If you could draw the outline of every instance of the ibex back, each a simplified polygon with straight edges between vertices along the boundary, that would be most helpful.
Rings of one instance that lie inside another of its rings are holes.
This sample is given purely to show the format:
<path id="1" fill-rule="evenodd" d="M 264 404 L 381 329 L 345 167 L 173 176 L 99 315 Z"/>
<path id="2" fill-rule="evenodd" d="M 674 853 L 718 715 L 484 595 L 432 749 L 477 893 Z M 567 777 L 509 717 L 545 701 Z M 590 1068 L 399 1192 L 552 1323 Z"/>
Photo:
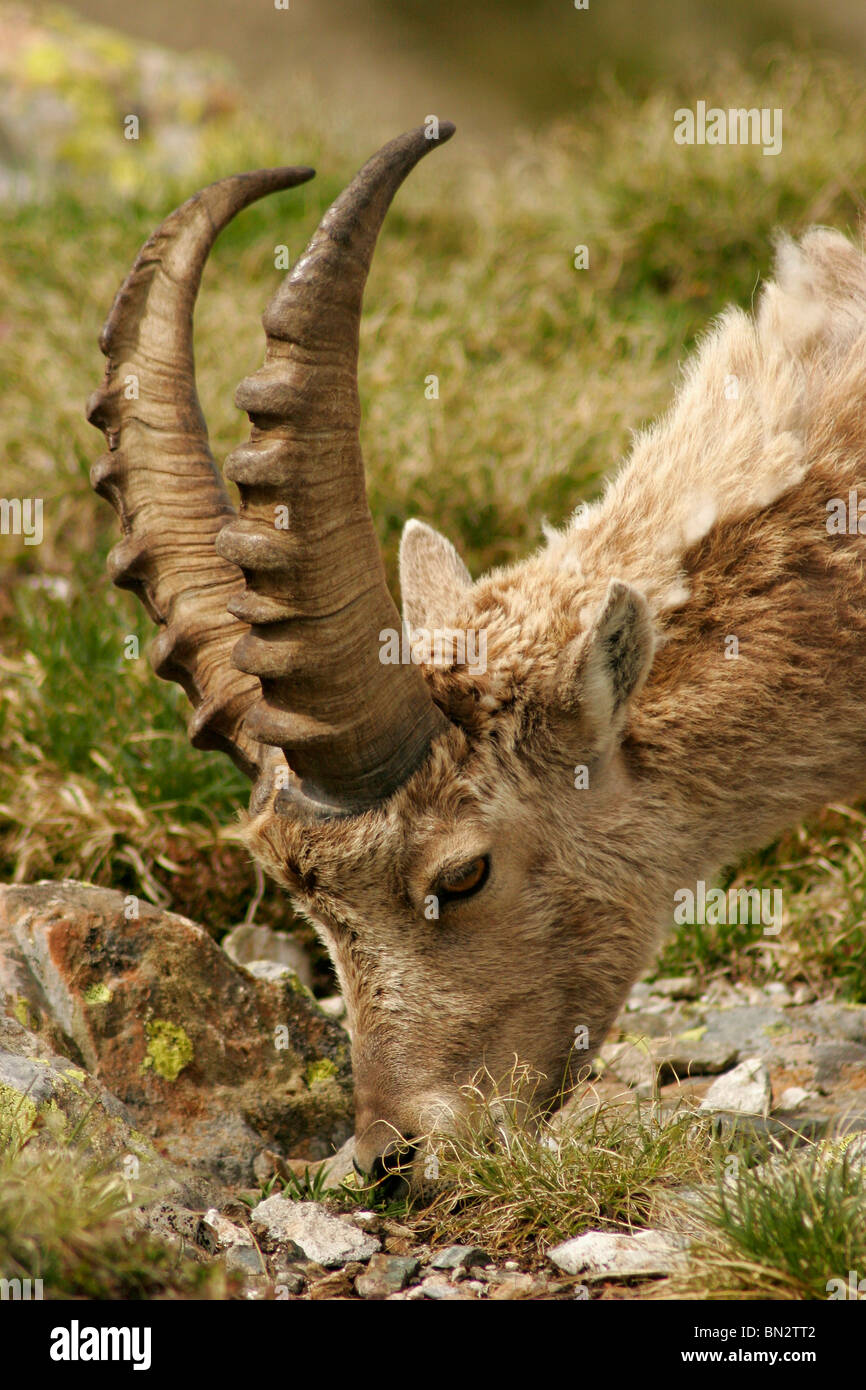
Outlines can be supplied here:
<path id="1" fill-rule="evenodd" d="M 866 781 L 866 262 L 859 249 L 831 230 L 780 244 L 776 282 L 765 287 L 755 319 L 728 310 L 703 342 L 665 419 L 641 437 L 608 490 L 523 562 L 473 581 L 452 545 L 424 523 L 407 522 L 399 556 L 405 630 L 389 595 L 366 498 L 359 435 L 357 348 L 363 288 L 378 231 L 396 188 L 420 157 L 453 133 L 445 123 L 402 136 L 377 153 L 335 203 L 265 314 L 266 362 L 237 392 L 252 421 L 251 438 L 225 464 L 241 495 L 235 514 L 210 455 L 194 383 L 190 322 L 202 267 L 216 234 L 238 210 L 266 192 L 303 182 L 313 171 L 283 168 L 225 179 L 192 198 L 146 244 L 119 294 L 101 339 L 108 372 L 87 413 L 110 440 L 92 481 L 119 511 L 126 537 L 111 555 L 113 580 L 137 591 L 162 629 L 150 655 L 158 675 L 182 682 L 194 708 L 189 731 L 195 746 L 224 749 L 255 782 L 246 835 L 253 854 L 319 928 L 341 983 L 352 1036 L 358 1166 L 375 1173 L 396 1139 L 410 1144 L 460 1111 L 462 1086 L 480 1069 L 497 1079 L 519 1058 L 545 1075 L 548 1102 L 596 1050 L 674 910 L 674 896 L 826 801 L 858 792 Z"/>

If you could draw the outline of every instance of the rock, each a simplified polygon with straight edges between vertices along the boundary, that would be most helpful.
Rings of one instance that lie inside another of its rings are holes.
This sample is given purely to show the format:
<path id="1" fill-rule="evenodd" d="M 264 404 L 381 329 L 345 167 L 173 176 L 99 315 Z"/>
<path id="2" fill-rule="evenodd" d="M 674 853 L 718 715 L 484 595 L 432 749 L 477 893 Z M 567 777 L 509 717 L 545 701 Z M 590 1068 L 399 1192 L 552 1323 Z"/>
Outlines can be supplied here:
<path id="1" fill-rule="evenodd" d="M 275 983 L 285 981 L 292 988 L 305 988 L 297 974 L 291 967 L 265 960 L 252 961 L 244 967 L 254 978 Z"/>
<path id="2" fill-rule="evenodd" d="M 843 1075 L 850 1070 L 860 1079 L 866 1079 L 866 1046 L 855 1042 L 834 1042 L 817 1043 L 814 1050 L 815 1070 L 815 1081 L 819 1088 L 824 1088 L 842 1079 Z"/>
<path id="3" fill-rule="evenodd" d="M 213 1254 L 222 1252 L 235 1246 L 249 1246 L 253 1244 L 249 1231 L 229 1220 L 214 1208 L 210 1208 L 198 1222 L 195 1238 L 198 1244 Z"/>
<path id="4" fill-rule="evenodd" d="M 346 1014 L 346 1007 L 344 999 L 341 995 L 332 995 L 318 1000 L 318 1006 L 326 1015 L 336 1021 L 342 1020 Z"/>
<path id="5" fill-rule="evenodd" d="M 322 1160 L 320 1167 L 325 1168 L 326 1174 L 324 1182 L 326 1189 L 337 1189 L 345 1178 L 354 1173 L 354 1137 L 350 1137 L 332 1157 Z"/>
<path id="6" fill-rule="evenodd" d="M 686 975 L 681 977 L 663 977 L 650 982 L 649 990 L 652 995 L 659 995 L 671 999 L 692 999 L 698 996 L 698 984 L 697 977 L 693 975 Z"/>
<path id="7" fill-rule="evenodd" d="M 329 1275 L 311 1282 L 309 1288 L 310 1296 L 313 1301 L 320 1301 L 334 1299 L 347 1299 L 352 1296 L 354 1283 L 361 1269 L 361 1265 L 357 1261 L 352 1261 L 343 1268 L 339 1268 Z"/>
<path id="8" fill-rule="evenodd" d="M 609 1044 L 603 1044 L 594 1060 L 596 1070 L 603 1075 L 609 1071 L 621 1081 L 647 1094 L 653 1089 L 656 1073 L 656 1067 L 648 1040 L 642 1039 L 636 1042 L 631 1040 Z"/>
<path id="9" fill-rule="evenodd" d="M 548 1251 L 548 1258 L 568 1275 L 580 1274 L 591 1280 L 668 1275 L 679 1271 L 684 1267 L 687 1242 L 685 1237 L 651 1230 L 626 1235 L 590 1232 L 564 1242 Z"/>
<path id="10" fill-rule="evenodd" d="M 254 1228 L 262 1230 L 270 1242 L 280 1244 L 290 1240 L 297 1244 L 308 1259 L 314 1260 L 326 1268 L 342 1266 L 351 1260 L 367 1260 L 381 1249 L 381 1241 L 375 1236 L 362 1231 L 347 1218 L 331 1215 L 315 1202 L 292 1202 L 279 1195 L 274 1195 L 259 1203 L 250 1215 Z"/>
<path id="11" fill-rule="evenodd" d="M 740 1056 L 763 1056 L 772 1049 L 773 1029 L 779 1024 L 787 1030 L 791 1023 L 782 1010 L 765 1004 L 751 1005 L 737 1005 L 708 1013 L 705 1018 L 707 1030 L 705 1036 L 708 1040 L 726 1043 L 737 1049 Z"/>
<path id="12" fill-rule="evenodd" d="M 487 1291 L 489 1299 L 496 1301 L 504 1301 L 517 1300 L 542 1296 L 551 1292 L 553 1286 L 546 1280 L 528 1273 L 508 1272 L 491 1284 Z"/>
<path id="13" fill-rule="evenodd" d="M 786 1007 L 794 1003 L 794 998 L 784 983 L 780 982 L 770 982 L 765 987 L 765 993 L 773 1004 L 779 1007 Z"/>
<path id="14" fill-rule="evenodd" d="M 657 1075 L 660 1084 L 693 1076 L 721 1073 L 736 1061 L 739 1049 L 722 1039 L 705 1039 L 705 1027 L 698 1027 L 673 1038 L 669 1035 L 628 1039 L 622 1042 L 602 1045 L 599 1055 L 606 1067 L 620 1080 L 646 1094 L 650 1093 Z"/>
<path id="15" fill-rule="evenodd" d="M 417 1296 L 436 1301 L 462 1301 L 479 1298 L 479 1294 L 467 1284 L 454 1284 L 443 1274 L 434 1274 L 424 1279 L 421 1284 L 411 1291 Z"/>
<path id="16" fill-rule="evenodd" d="M 719 1078 L 710 1086 L 699 1108 L 703 1111 L 725 1111 L 740 1114 L 768 1116 L 771 1104 L 772 1090 L 769 1072 L 760 1058 L 748 1058 L 732 1070 Z"/>
<path id="17" fill-rule="evenodd" d="M 267 1270 L 260 1252 L 251 1244 L 244 1245 L 233 1245 L 225 1253 L 225 1264 L 227 1272 L 244 1276 L 267 1276 Z"/>
<path id="18" fill-rule="evenodd" d="M 469 1269 L 473 1266 L 485 1266 L 491 1263 L 490 1256 L 482 1249 L 478 1247 L 461 1245 L 452 1245 L 436 1253 L 430 1261 L 431 1269 L 439 1270 Z"/>
<path id="19" fill-rule="evenodd" d="M 777 1109 L 783 1111 L 794 1111 L 807 1102 L 816 1099 L 815 1093 L 800 1087 L 794 1086 L 785 1089 L 780 1096 Z"/>
<path id="20" fill-rule="evenodd" d="M 289 1296 L 296 1296 L 302 1293 L 306 1286 L 306 1281 L 301 1271 L 290 1267 L 278 1269 L 275 1281 L 275 1297 L 281 1300 Z"/>
<path id="21" fill-rule="evenodd" d="M 135 1126 L 129 1110 L 114 1095 L 69 1058 L 58 1054 L 40 1037 L 13 1019 L 0 1013 L 0 1149 L 16 1134 L 33 1129 L 35 1137 L 31 1142 L 47 1151 L 76 1132 L 78 1145 L 109 1171 L 114 1167 L 126 1185 L 131 1200 L 151 1205 L 156 1198 L 187 1208 L 210 1206 L 222 1200 L 224 1190 L 212 1179 L 165 1158 Z"/>
<path id="22" fill-rule="evenodd" d="M 158 1237 L 162 1243 L 204 1259 L 204 1253 L 198 1237 L 200 1214 L 170 1201 L 162 1200 L 144 1207 L 135 1209 L 132 1216 L 133 1226 Z"/>
<path id="23" fill-rule="evenodd" d="M 830 1037 L 866 1045 L 866 1005 L 843 1004 L 824 1001 L 816 1004 L 809 1010 L 810 1015 L 819 1030 Z"/>
<path id="24" fill-rule="evenodd" d="M 691 1076 L 716 1074 L 721 1073 L 734 1064 L 739 1051 L 735 1046 L 718 1038 L 708 1038 L 697 1028 L 692 1034 L 686 1033 L 667 1041 L 661 1041 L 654 1049 L 654 1055 L 661 1072 L 661 1081 L 684 1079 Z"/>
<path id="25" fill-rule="evenodd" d="M 372 1299 L 383 1299 L 394 1293 L 402 1291 L 415 1277 L 420 1269 L 420 1262 L 417 1258 L 375 1254 L 371 1257 L 366 1271 L 358 1276 L 355 1281 L 356 1292 L 363 1298 Z"/>
<path id="26" fill-rule="evenodd" d="M 254 1160 L 264 1145 L 314 1160 L 323 1158 L 351 1134 L 350 1062 L 345 1032 L 324 1016 L 293 976 L 276 982 L 256 980 L 234 964 L 200 925 L 119 893 L 69 881 L 0 888 L 0 988 L 7 994 L 6 1013 L 27 1010 L 35 1031 L 70 1055 L 114 1092 L 134 1122 L 172 1159 L 234 1184 L 252 1180 Z"/>
<path id="27" fill-rule="evenodd" d="M 275 932 L 267 926 L 244 923 L 232 929 L 221 941 L 222 948 L 236 964 L 249 967 L 262 961 L 289 968 L 295 973 L 306 988 L 311 990 L 313 983 L 312 967 L 309 958 L 301 945 L 288 934 Z"/>

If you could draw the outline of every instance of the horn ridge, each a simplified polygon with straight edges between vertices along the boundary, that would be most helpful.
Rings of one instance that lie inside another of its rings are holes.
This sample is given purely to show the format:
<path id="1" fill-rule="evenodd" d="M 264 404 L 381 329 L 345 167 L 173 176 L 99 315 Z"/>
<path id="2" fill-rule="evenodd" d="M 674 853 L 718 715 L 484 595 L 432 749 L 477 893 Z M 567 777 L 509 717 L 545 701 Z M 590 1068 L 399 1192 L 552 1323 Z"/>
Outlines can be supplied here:
<path id="1" fill-rule="evenodd" d="M 218 233 L 239 211 L 266 194 L 300 184 L 313 176 L 312 169 L 283 167 L 236 175 L 208 186 L 172 213 L 146 242 L 116 296 L 98 341 L 107 361 L 104 381 L 87 404 L 87 418 L 105 434 L 110 451 L 91 470 L 91 485 L 117 510 L 124 536 L 109 556 L 109 571 L 116 585 L 133 590 L 162 629 L 149 654 L 157 674 L 182 684 L 194 708 L 188 731 L 195 746 L 226 751 L 247 776 L 255 780 L 273 757 L 243 731 L 243 716 L 260 695 L 259 682 L 231 665 L 231 650 L 247 626 L 228 611 L 227 604 L 243 585 L 238 569 L 218 556 L 213 543 L 221 527 L 235 515 L 209 449 L 207 431 L 196 391 L 192 339 L 193 310 L 206 259 Z"/>
<path id="2" fill-rule="evenodd" d="M 455 127 L 442 121 L 436 140 L 422 127 L 394 139 L 370 159 L 325 214 L 306 251 L 283 282 L 262 317 L 267 340 L 264 365 L 239 385 L 235 402 L 249 413 L 253 427 L 249 441 L 230 454 L 224 471 L 240 488 L 240 514 L 220 531 L 216 551 L 243 570 L 247 592 L 231 606 L 252 624 L 234 651 L 236 666 L 261 680 L 262 698 L 245 716 L 247 734 L 282 749 L 297 780 L 291 798 L 311 812 L 356 814 L 375 807 L 406 781 L 447 726 L 416 664 L 383 664 L 381 635 L 403 629 L 390 593 L 366 496 L 357 377 L 359 331 L 363 293 L 378 233 L 395 192 L 416 163 L 435 146 L 449 139 Z"/>

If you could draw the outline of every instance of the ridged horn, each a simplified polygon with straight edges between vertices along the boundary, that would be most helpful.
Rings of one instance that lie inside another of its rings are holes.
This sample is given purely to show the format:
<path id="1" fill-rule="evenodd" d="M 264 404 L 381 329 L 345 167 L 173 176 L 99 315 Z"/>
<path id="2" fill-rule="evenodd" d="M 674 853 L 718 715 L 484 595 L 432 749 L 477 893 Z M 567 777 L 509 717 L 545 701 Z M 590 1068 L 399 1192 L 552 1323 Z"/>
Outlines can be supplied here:
<path id="1" fill-rule="evenodd" d="M 215 553 L 215 535 L 235 514 L 213 460 L 195 385 L 193 351 L 193 312 L 204 265 L 217 234 L 239 211 L 266 194 L 300 184 L 314 175 L 310 168 L 276 168 L 230 177 L 208 186 L 172 213 L 146 242 L 117 295 L 99 340 L 107 360 L 104 382 L 87 403 L 87 419 L 106 434 L 109 451 L 91 470 L 91 485 L 117 510 L 125 536 L 109 555 L 109 572 L 116 585 L 133 590 L 162 629 L 149 650 L 151 664 L 160 677 L 181 683 L 194 707 L 188 730 L 195 747 L 226 751 L 248 776 L 255 779 L 272 756 L 242 727 L 245 713 L 260 696 L 259 681 L 239 672 L 231 661 L 232 648 L 247 629 L 226 607 L 243 583 L 238 569 Z"/>
<path id="2" fill-rule="evenodd" d="M 421 127 L 390 142 L 366 164 L 325 215 L 308 248 L 282 285 L 263 316 L 267 345 L 264 366 L 239 386 L 235 402 L 248 412 L 253 426 L 250 441 L 229 455 L 225 472 L 241 490 L 240 515 L 219 533 L 217 552 L 245 572 L 246 592 L 231 602 L 232 613 L 252 626 L 234 651 L 237 667 L 260 678 L 264 697 L 246 714 L 246 733 L 283 750 L 295 778 L 286 794 L 291 802 L 310 814 L 359 813 L 378 804 L 406 780 L 426 756 L 433 738 L 447 726 L 415 664 L 382 664 L 380 633 L 401 631 L 401 621 L 390 594 L 366 496 L 357 381 L 359 330 L 363 292 L 379 229 L 397 188 L 421 157 L 453 134 L 453 125 L 442 122 L 435 140 Z"/>

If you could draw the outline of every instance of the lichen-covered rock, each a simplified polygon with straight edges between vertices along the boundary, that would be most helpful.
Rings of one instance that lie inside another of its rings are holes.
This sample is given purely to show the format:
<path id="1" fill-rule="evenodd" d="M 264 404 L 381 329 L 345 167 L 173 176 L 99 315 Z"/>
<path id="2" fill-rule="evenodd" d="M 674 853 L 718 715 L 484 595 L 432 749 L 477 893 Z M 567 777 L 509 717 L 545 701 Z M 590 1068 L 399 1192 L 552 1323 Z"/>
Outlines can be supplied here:
<path id="1" fill-rule="evenodd" d="M 110 890 L 69 881 L 0 888 L 0 1010 L 29 1026 L 103 1084 L 123 1103 L 133 1120 L 167 1156 L 232 1183 L 252 1181 L 254 1159 L 265 1145 L 312 1161 L 328 1157 L 351 1133 L 350 1067 L 346 1034 L 322 1013 L 293 975 L 274 982 L 256 979 L 233 963 L 203 928 L 186 919 Z"/>
<path id="2" fill-rule="evenodd" d="M 109 1173 L 115 1171 L 125 1184 L 131 1202 L 151 1203 L 154 1198 L 187 1206 L 202 1206 L 219 1199 L 220 1187 L 211 1179 L 165 1159 L 135 1126 L 128 1111 L 106 1088 L 67 1058 L 54 1052 L 42 1039 L 22 1026 L 16 1019 L 0 1014 L 0 1150 L 13 1141 L 27 1141 L 50 1151 L 76 1134 L 76 1145 Z"/>

